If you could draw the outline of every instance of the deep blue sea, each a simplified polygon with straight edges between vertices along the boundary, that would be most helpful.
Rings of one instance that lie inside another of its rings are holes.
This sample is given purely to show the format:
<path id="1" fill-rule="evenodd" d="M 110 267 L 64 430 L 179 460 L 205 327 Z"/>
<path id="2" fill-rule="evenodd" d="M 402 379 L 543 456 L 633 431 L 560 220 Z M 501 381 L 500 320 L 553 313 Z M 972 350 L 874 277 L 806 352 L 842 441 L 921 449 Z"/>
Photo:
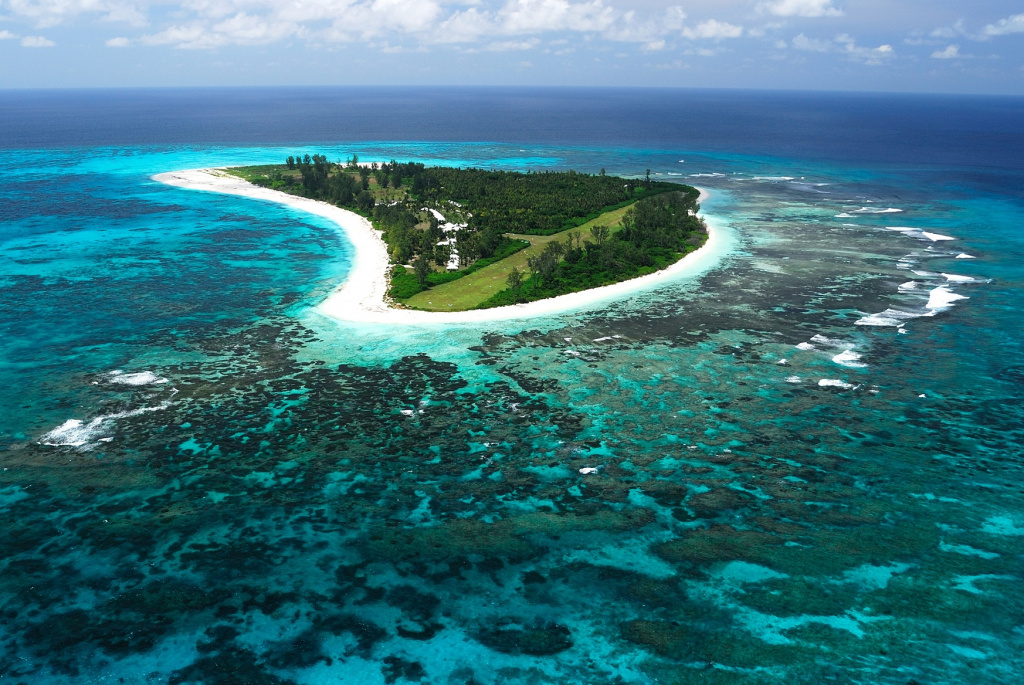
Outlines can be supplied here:
<path id="1" fill-rule="evenodd" d="M 677 90 L 297 89 L 0 92 L 0 680 L 28 684 L 596 684 L 980 684 L 1017 682 L 1024 659 L 1024 99 Z M 314 309 L 347 276 L 352 252 L 344 234 L 331 222 L 283 206 L 163 186 L 152 175 L 185 168 L 276 162 L 296 153 L 522 170 L 571 169 L 693 183 L 712 193 L 703 208 L 726 242 L 711 268 L 612 303 L 523 322 L 389 328 L 333 322 Z"/>

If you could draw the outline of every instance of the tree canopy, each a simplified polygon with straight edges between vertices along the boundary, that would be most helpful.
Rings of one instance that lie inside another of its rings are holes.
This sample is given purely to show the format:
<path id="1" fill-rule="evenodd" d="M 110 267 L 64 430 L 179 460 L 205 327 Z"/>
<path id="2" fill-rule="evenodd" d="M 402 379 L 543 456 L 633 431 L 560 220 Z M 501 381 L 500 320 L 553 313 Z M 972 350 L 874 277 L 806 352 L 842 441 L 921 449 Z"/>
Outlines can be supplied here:
<path id="1" fill-rule="evenodd" d="M 679 239 L 691 227 L 687 213 L 695 204 L 698 191 L 687 186 L 651 180 L 649 170 L 641 180 L 566 171 L 521 172 L 432 167 L 417 163 L 386 162 L 361 165 L 355 155 L 344 162 L 332 162 L 323 154 L 289 156 L 284 164 L 241 168 L 231 171 L 255 184 L 331 203 L 367 216 L 381 232 L 396 270 L 392 276 L 392 297 L 401 298 L 461 276 L 507 256 L 528 245 L 508 234 L 551 235 L 575 228 L 608 212 L 637 202 L 614 241 L 607 228 L 596 228 L 584 246 L 578 236 L 564 244 L 557 240 L 549 250 L 531 259 L 530 277 L 509 285 L 516 298 L 563 287 L 569 264 L 599 264 L 604 272 L 633 270 L 654 264 L 656 251 L 679 252 Z M 409 265 L 413 273 L 400 266 Z"/>
<path id="2" fill-rule="evenodd" d="M 530 274 L 525 280 L 520 275 L 507 281 L 508 288 L 491 297 L 480 307 L 491 307 L 541 299 L 627 280 L 665 268 L 703 244 L 707 236 L 707 226 L 698 215 L 697 190 L 688 188 L 679 192 L 665 193 L 640 200 L 623 217 L 621 230 L 612 233 L 607 226 L 598 225 L 592 228 L 589 236 L 583 236 L 577 231 L 568 232 L 565 240 L 548 243 L 540 254 L 528 259 Z"/>

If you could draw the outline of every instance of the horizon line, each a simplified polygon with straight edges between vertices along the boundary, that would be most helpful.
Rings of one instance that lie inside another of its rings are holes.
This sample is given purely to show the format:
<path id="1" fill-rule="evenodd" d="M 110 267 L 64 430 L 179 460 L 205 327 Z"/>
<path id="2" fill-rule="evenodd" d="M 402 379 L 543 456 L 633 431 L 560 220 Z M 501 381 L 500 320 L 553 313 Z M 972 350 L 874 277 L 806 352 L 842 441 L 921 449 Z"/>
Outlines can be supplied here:
<path id="1" fill-rule="evenodd" d="M 74 92 L 147 91 L 195 91 L 296 90 L 424 90 L 441 88 L 452 90 L 512 90 L 613 91 L 691 91 L 731 93 L 854 95 L 897 96 L 949 96 L 1024 99 L 1024 93 L 1013 94 L 997 92 L 873 90 L 857 89 L 757 88 L 718 86 L 589 85 L 525 84 L 309 84 L 295 85 L 291 84 L 257 85 L 243 85 L 80 86 L 0 87 L 0 94 Z"/>

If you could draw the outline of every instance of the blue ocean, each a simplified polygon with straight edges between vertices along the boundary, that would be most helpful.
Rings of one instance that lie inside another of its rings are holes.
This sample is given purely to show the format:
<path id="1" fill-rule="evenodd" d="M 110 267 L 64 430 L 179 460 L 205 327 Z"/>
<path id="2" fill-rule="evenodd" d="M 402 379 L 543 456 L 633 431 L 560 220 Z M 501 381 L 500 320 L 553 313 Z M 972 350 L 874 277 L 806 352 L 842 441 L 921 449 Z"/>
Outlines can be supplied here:
<path id="1" fill-rule="evenodd" d="M 0 682 L 32 684 L 595 684 L 979 684 L 1016 682 L 1024 666 L 1024 98 L 634 89 L 296 88 L 215 90 L 7 91 L 0 97 Z M 709 268 L 598 306 L 524 321 L 400 327 L 337 322 L 315 309 L 347 276 L 354 252 L 339 226 L 281 205 L 165 186 L 153 175 L 188 168 L 266 163 L 305 153 L 516 170 L 576 170 L 690 183 L 711 193 L 702 210 L 722 233 L 725 245 Z"/>

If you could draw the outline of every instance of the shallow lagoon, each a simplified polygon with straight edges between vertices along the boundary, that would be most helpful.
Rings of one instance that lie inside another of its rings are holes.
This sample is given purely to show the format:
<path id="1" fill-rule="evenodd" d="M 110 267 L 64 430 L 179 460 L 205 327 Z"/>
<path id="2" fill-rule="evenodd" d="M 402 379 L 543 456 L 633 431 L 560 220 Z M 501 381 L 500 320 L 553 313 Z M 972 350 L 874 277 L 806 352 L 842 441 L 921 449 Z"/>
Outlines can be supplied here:
<path id="1" fill-rule="evenodd" d="M 346 272 L 347 244 L 331 225 L 275 206 L 166 188 L 148 179 L 161 170 L 276 159 L 298 148 L 100 148 L 19 152 L 20 163 L 3 167 L 2 433 L 3 677 L 13 682 L 508 683 L 997 682 L 1020 671 L 1024 637 L 1022 467 L 1024 376 L 1019 331 L 1022 199 L 998 188 L 983 193 L 971 172 L 946 167 L 838 166 L 788 159 L 663 150 L 394 143 L 335 146 L 328 154 L 495 166 L 660 174 L 712 190 L 706 209 L 728 225 L 733 248 L 713 270 L 608 306 L 520 325 L 391 329 L 336 324 L 313 309 Z M 895 326 L 857 325 L 890 309 L 904 313 Z M 937 288 L 968 297 L 929 309 Z"/>

